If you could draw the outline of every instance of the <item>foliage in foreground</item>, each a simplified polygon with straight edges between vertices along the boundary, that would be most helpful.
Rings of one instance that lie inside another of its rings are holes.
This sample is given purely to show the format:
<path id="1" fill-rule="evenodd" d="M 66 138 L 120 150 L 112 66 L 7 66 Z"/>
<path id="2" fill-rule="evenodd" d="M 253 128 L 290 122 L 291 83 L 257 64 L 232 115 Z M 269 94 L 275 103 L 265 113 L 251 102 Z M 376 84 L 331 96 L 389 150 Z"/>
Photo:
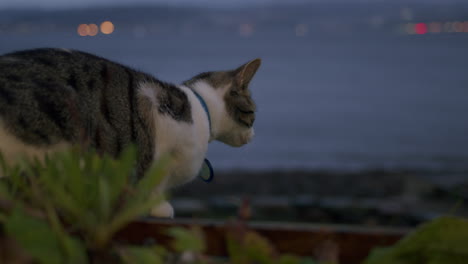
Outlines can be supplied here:
<path id="1" fill-rule="evenodd" d="M 3 170 L 1 174 L 10 176 L 0 179 L 0 263 L 38 263 L 43 264 L 80 263 L 142 263 L 227 263 L 240 264 L 249 263 L 272 264 L 314 264 L 313 259 L 278 254 L 268 240 L 247 228 L 242 221 L 235 222 L 227 236 L 227 247 L 230 259 L 214 259 L 204 255 L 205 243 L 201 230 L 197 229 L 172 228 L 167 231 L 169 236 L 174 238 L 169 250 L 167 246 L 157 244 L 145 246 L 129 245 L 113 240 L 114 235 L 130 222 L 144 215 L 164 198 L 152 192 L 162 179 L 167 161 L 162 161 L 153 167 L 144 178 L 136 183 L 131 180 L 136 154 L 134 149 L 130 148 L 117 160 L 90 152 L 82 153 L 77 150 L 53 156 L 43 162 L 24 163 L 19 166 L 10 168 L 0 159 Z M 435 220 L 422 226 L 393 247 L 375 250 L 364 264 L 409 264 L 426 263 L 437 264 L 448 263 L 452 264 L 465 263 L 468 259 L 468 221 L 449 217 Z"/>
<path id="2" fill-rule="evenodd" d="M 421 226 L 416 230 L 400 241 L 393 247 L 381 249 L 377 249 L 372 253 L 364 264 L 417 264 L 421 263 L 436 264 L 463 264 L 468 263 L 468 220 L 452 217 L 442 217 Z"/>
<path id="3" fill-rule="evenodd" d="M 216 260 L 202 255 L 205 248 L 202 232 L 198 229 L 173 228 L 167 231 L 169 236 L 174 238 L 170 249 L 161 245 L 139 246 L 126 244 L 112 240 L 114 235 L 130 222 L 146 214 L 152 207 L 157 205 L 163 198 L 152 191 L 164 177 L 166 160 L 157 164 L 138 182 L 132 182 L 132 175 L 136 154 L 135 149 L 130 148 L 118 159 L 77 150 L 54 155 L 42 162 L 25 162 L 15 167 L 8 167 L 1 159 L 2 175 L 9 175 L 0 180 L 0 263 L 82 264 L 89 263 L 213 263 L 226 263 L 226 259 Z M 243 234 L 231 237 L 228 242 L 232 263 L 312 264 L 310 260 L 276 254 L 267 240 L 244 228 L 239 227 L 234 231 Z"/>
<path id="4" fill-rule="evenodd" d="M 157 259 L 157 254 L 152 253 L 153 249 L 128 247 L 111 243 L 113 235 L 131 221 L 145 214 L 164 198 L 152 192 L 154 186 L 158 184 L 164 174 L 164 161 L 152 168 L 142 180 L 135 184 L 130 183 L 136 156 L 134 148 L 128 148 L 118 160 L 106 156 L 102 157 L 92 152 L 82 153 L 76 150 L 51 156 L 43 162 L 25 162 L 15 167 L 8 167 L 2 159 L 2 175 L 9 175 L 0 181 L 0 221 L 6 234 L 29 259 L 44 263 L 82 263 L 102 261 L 119 260 L 129 263 L 143 263 L 133 261 L 142 257 Z"/>

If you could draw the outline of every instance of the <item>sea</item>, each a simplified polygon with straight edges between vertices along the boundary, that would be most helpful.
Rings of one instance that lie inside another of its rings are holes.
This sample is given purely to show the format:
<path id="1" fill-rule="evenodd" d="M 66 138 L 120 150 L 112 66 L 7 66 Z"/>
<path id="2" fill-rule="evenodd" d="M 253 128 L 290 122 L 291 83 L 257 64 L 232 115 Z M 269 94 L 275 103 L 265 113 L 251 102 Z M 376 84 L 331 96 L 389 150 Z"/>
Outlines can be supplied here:
<path id="1" fill-rule="evenodd" d="M 0 53 L 39 47 L 56 47 L 83 50 L 111 59 L 153 75 L 162 80 L 179 83 L 203 71 L 232 69 L 254 58 L 262 58 L 262 65 L 249 87 L 258 106 L 254 141 L 242 147 L 235 148 L 216 142 L 210 144 L 207 156 L 216 170 L 297 170 L 348 171 L 371 170 L 436 172 L 442 176 L 455 175 L 461 179 L 468 179 L 468 33 L 446 32 L 417 34 L 409 28 L 417 25 L 397 19 L 390 20 L 370 14 L 359 23 L 339 20 L 332 13 L 321 20 L 310 20 L 306 14 L 299 17 L 278 11 L 259 12 L 260 21 L 253 11 L 232 14 L 227 11 L 217 16 L 215 11 L 210 11 L 209 19 L 202 15 L 196 16 L 188 9 L 181 10 L 191 14 L 190 19 L 171 28 L 171 23 L 184 18 L 156 18 L 156 23 L 147 16 L 139 23 L 140 12 L 147 12 L 141 8 L 134 12 L 129 9 L 115 17 L 107 10 L 102 18 L 96 10 L 92 16 L 85 16 L 89 10 L 73 11 L 69 18 L 66 10 L 25 15 L 21 11 L 3 12 L 0 29 Z M 82 37 L 77 34 L 77 26 L 81 23 L 98 23 L 114 19 L 115 30 L 112 34 Z"/>

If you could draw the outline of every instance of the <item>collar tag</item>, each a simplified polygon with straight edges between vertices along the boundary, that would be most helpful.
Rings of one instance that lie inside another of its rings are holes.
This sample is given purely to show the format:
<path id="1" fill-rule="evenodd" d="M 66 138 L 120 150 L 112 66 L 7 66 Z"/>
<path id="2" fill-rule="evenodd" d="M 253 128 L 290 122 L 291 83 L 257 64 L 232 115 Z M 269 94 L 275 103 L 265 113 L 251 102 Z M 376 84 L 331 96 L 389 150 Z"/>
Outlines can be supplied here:
<path id="1" fill-rule="evenodd" d="M 214 174 L 212 166 L 208 159 L 205 158 L 201 169 L 198 175 L 198 177 L 202 179 L 203 181 L 208 183 L 212 181 L 214 177 Z"/>

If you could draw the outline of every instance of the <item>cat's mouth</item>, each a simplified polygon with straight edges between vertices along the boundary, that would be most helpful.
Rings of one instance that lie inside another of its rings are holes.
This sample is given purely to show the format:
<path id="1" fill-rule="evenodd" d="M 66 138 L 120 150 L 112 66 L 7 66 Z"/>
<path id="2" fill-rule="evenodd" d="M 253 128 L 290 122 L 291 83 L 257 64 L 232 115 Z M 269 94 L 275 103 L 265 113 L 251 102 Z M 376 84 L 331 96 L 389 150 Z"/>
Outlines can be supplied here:
<path id="1" fill-rule="evenodd" d="M 253 122 L 249 123 L 246 122 L 246 121 L 239 119 L 239 122 L 249 128 L 253 126 Z"/>
<path id="2" fill-rule="evenodd" d="M 242 113 L 245 114 L 254 114 L 254 111 L 252 110 L 245 110 L 238 107 L 237 106 L 237 110 Z"/>

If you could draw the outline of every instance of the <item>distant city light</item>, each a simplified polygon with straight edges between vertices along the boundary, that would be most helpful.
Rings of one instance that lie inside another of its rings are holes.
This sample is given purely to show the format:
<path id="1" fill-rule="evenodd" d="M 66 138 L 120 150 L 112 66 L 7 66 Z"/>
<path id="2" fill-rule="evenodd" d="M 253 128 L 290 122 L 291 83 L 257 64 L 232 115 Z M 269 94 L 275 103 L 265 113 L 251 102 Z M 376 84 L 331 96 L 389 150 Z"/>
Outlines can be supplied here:
<path id="1" fill-rule="evenodd" d="M 464 26 L 463 22 L 454 22 L 454 26 L 453 24 L 455 31 L 455 32 L 460 33 L 464 32 Z"/>
<path id="2" fill-rule="evenodd" d="M 239 28 L 239 34 L 244 37 L 247 37 L 253 35 L 254 31 L 254 28 L 252 24 L 244 23 L 245 24 L 241 24 Z"/>
<path id="3" fill-rule="evenodd" d="M 417 23 L 415 26 L 415 30 L 416 34 L 420 34 L 420 35 L 428 33 L 427 32 L 427 25 L 424 23 Z"/>
<path id="4" fill-rule="evenodd" d="M 468 21 L 449 21 L 445 22 L 440 22 L 418 23 L 410 23 L 402 24 L 400 32 L 402 32 L 405 34 L 411 35 L 415 34 L 422 35 L 429 33 L 435 34 L 444 33 L 468 33 Z"/>
<path id="5" fill-rule="evenodd" d="M 454 32 L 453 23 L 451 22 L 448 22 L 444 23 L 443 31 L 448 33 L 453 32 Z"/>
<path id="6" fill-rule="evenodd" d="M 463 31 L 464 33 L 468 33 L 468 21 L 465 21 L 463 24 Z"/>
<path id="7" fill-rule="evenodd" d="M 95 24 L 82 24 L 78 25 L 77 30 L 78 35 L 83 36 L 95 36 L 100 33 L 99 32 L 99 26 Z M 103 34 L 111 34 L 114 30 L 114 26 L 110 21 L 106 21 L 102 23 L 101 24 L 100 29 Z"/>
<path id="8" fill-rule="evenodd" d="M 405 25 L 404 29 L 405 33 L 411 35 L 416 33 L 415 30 L 415 24 L 411 23 L 409 23 Z"/>
<path id="9" fill-rule="evenodd" d="M 88 26 L 89 30 L 88 35 L 91 36 L 96 36 L 99 32 L 98 26 L 95 24 L 89 24 Z"/>
<path id="10" fill-rule="evenodd" d="M 86 24 L 80 24 L 77 29 L 77 31 L 78 35 L 83 36 L 88 36 L 90 31 L 90 29 L 88 25 Z"/>
<path id="11" fill-rule="evenodd" d="M 431 33 L 441 33 L 442 31 L 442 24 L 438 22 L 431 22 L 433 23 L 429 23 L 428 30 Z"/>
<path id="12" fill-rule="evenodd" d="M 307 35 L 309 30 L 308 25 L 304 24 L 297 24 L 295 28 L 295 32 L 296 36 L 301 37 L 305 36 Z"/>
<path id="13" fill-rule="evenodd" d="M 109 21 L 104 21 L 106 22 L 102 22 L 100 26 L 101 32 L 104 34 L 111 34 L 113 33 L 115 28 L 113 23 Z"/>

